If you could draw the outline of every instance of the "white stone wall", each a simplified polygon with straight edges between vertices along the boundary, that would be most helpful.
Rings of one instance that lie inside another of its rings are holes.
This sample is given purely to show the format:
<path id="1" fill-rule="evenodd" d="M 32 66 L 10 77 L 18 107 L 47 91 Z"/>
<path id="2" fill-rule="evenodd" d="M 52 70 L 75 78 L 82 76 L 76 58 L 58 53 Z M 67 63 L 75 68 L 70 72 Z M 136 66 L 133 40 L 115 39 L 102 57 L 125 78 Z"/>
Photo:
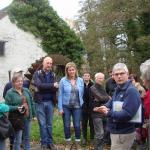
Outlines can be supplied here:
<path id="1" fill-rule="evenodd" d="M 13 69 L 13 68 L 17 66 L 22 67 L 25 72 L 26 72 L 27 68 L 31 65 L 31 63 L 35 62 L 35 60 L 40 58 L 41 57 L 46 55 L 46 54 L 42 49 L 40 46 L 40 40 L 37 39 L 30 33 L 25 32 L 17 27 L 16 25 L 11 23 L 8 16 L 6 16 L 0 20 L 0 40 L 4 40 L 7 41 L 5 45 L 5 56 L 1 56 L 0 59 L 0 101 L 2 98 L 2 94 L 4 86 L 8 81 L 8 71 Z"/>

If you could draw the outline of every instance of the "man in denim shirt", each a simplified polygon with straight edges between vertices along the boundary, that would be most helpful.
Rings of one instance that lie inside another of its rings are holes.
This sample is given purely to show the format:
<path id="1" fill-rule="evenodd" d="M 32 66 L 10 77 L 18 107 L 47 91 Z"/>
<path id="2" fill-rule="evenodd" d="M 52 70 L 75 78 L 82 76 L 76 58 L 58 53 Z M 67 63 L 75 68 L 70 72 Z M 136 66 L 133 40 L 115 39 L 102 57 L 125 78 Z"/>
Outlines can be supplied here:
<path id="1" fill-rule="evenodd" d="M 52 126 L 53 112 L 54 104 L 53 104 L 56 91 L 58 87 L 58 83 L 56 82 L 55 81 L 55 77 L 53 72 L 52 71 L 52 62 L 53 62 L 51 57 L 45 57 L 43 60 L 43 67 L 42 69 L 35 72 L 34 76 L 34 80 L 36 88 L 36 91 L 34 95 L 34 99 L 36 103 L 36 105 L 37 117 L 40 129 L 41 143 L 42 150 L 44 150 L 48 148 L 51 150 L 56 150 L 56 148 L 54 144 L 53 145 L 52 132 Z"/>

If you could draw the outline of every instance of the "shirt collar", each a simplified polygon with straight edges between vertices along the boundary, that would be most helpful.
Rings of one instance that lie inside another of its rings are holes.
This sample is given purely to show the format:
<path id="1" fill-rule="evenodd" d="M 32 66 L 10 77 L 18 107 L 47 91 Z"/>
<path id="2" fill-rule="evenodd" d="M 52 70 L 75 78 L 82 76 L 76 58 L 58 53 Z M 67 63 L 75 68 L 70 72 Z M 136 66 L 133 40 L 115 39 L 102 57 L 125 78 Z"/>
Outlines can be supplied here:
<path id="1" fill-rule="evenodd" d="M 121 85 L 119 85 L 117 86 L 117 90 L 126 90 L 131 83 L 132 85 L 131 80 L 128 80 L 128 81 Z"/>

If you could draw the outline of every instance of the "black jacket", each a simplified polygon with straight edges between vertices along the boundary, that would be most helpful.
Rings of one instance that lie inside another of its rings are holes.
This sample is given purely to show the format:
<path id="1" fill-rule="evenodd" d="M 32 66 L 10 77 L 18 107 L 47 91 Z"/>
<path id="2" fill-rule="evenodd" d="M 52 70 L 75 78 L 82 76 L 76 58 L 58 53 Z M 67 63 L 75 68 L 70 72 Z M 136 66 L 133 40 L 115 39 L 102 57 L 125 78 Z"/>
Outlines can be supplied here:
<path id="1" fill-rule="evenodd" d="M 35 102 L 51 101 L 53 101 L 54 103 L 55 99 L 54 101 L 56 94 L 57 88 L 54 87 L 55 78 L 55 74 L 51 71 L 50 72 L 46 74 L 43 70 L 39 70 L 34 73 L 34 78 L 33 76 L 34 80 L 35 87 L 34 98 Z"/>
<path id="2" fill-rule="evenodd" d="M 89 103 L 90 99 L 90 93 L 89 95 L 90 88 L 93 84 L 93 83 L 91 80 L 87 86 L 84 82 L 84 90 L 83 101 L 82 110 L 84 111 L 88 111 L 90 107 Z"/>

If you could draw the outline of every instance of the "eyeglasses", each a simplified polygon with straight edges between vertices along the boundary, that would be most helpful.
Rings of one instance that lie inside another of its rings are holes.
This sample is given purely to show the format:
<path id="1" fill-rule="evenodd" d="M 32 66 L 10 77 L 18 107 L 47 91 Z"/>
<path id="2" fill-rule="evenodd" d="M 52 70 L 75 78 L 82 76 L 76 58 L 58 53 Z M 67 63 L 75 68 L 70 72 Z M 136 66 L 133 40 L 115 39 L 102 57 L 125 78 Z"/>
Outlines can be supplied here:
<path id="1" fill-rule="evenodd" d="M 122 72 L 113 74 L 115 76 L 124 76 L 122 75 L 126 74 L 126 72 Z"/>

